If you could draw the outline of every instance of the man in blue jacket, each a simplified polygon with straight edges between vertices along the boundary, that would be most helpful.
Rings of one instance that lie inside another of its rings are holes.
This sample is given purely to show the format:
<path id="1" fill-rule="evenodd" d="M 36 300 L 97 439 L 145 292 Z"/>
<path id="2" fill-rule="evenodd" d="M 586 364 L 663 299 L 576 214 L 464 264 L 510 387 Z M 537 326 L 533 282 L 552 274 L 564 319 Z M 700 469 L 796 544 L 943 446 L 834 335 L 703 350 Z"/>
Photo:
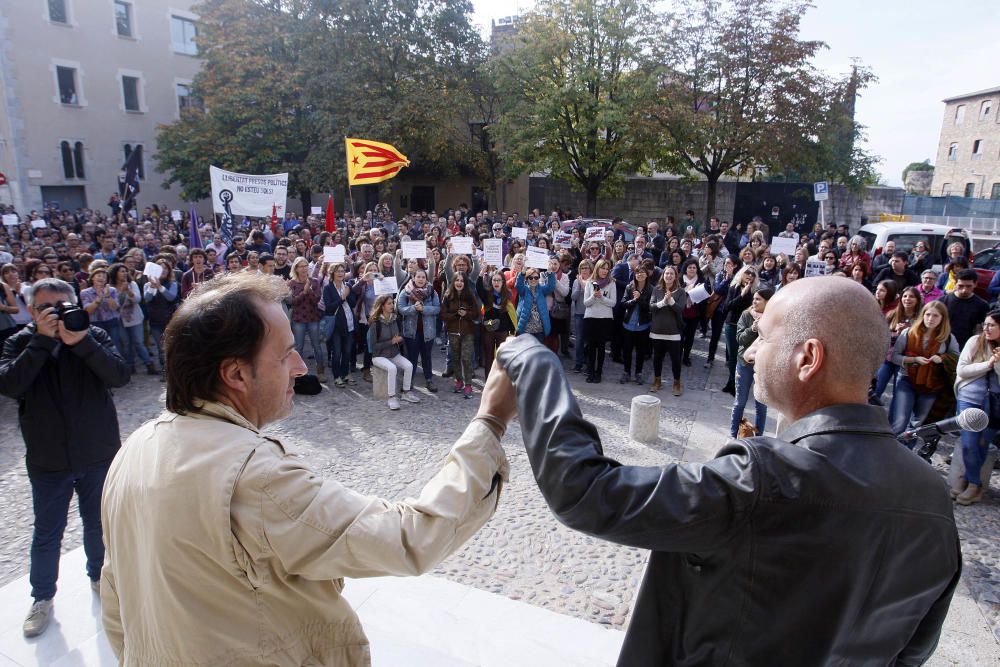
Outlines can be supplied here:
<path id="1" fill-rule="evenodd" d="M 896 442 L 883 409 L 866 405 L 869 379 L 883 360 L 888 337 L 880 309 L 861 284 L 835 277 L 817 277 L 788 284 L 772 299 L 757 326 L 760 336 L 747 353 L 757 368 L 755 397 L 780 412 L 791 422 L 778 438 L 757 437 L 729 443 L 705 464 L 683 463 L 655 467 L 625 466 L 604 455 L 597 429 L 583 417 L 556 356 L 526 336 L 502 345 L 489 381 L 497 392 L 505 381 L 516 405 L 528 458 L 540 490 L 557 518 L 571 528 L 617 543 L 652 550 L 619 659 L 619 665 L 919 665 L 932 655 L 961 571 L 961 555 L 948 491 L 940 474 Z M 851 312 L 852 327 L 842 326 L 844 312 Z"/>
<path id="2" fill-rule="evenodd" d="M 130 378 L 130 370 L 105 331 L 92 325 L 79 331 L 70 330 L 57 314 L 57 303 L 76 303 L 75 291 L 67 282 L 50 278 L 35 282 L 26 297 L 34 322 L 7 340 L 0 356 L 0 393 L 18 401 L 20 426 L 27 450 L 26 463 L 32 490 L 34 521 L 29 578 L 34 601 L 22 628 L 26 638 L 42 634 L 49 623 L 56 584 L 62 539 L 73 494 L 77 494 L 82 521 L 87 574 L 97 593 L 104 559 L 100 505 L 105 475 L 120 446 L 119 426 L 110 388 L 126 386 Z"/>

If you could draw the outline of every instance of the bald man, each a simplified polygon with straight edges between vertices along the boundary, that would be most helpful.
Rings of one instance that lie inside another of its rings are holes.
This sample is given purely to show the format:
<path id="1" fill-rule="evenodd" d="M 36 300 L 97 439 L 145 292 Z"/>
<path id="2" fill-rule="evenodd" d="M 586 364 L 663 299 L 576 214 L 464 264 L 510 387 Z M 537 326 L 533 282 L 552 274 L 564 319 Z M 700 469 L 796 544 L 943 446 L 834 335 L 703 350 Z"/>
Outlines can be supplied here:
<path id="1" fill-rule="evenodd" d="M 784 413 L 791 423 L 778 438 L 757 437 L 729 443 L 707 464 L 684 463 L 653 467 L 624 466 L 603 454 L 597 429 L 583 417 L 556 356 L 530 337 L 519 337 L 501 347 L 489 382 L 507 386 L 519 414 L 525 446 L 537 483 L 554 514 L 569 527 L 619 544 L 652 550 L 619 659 L 619 665 L 918 665 L 932 655 L 961 570 L 959 542 L 946 485 L 940 475 L 895 440 L 884 410 L 867 405 L 867 387 L 887 348 L 887 333 L 879 307 L 863 286 L 839 277 L 819 277 L 793 282 L 776 293 L 758 324 L 759 340 L 746 352 L 756 360 L 755 398 Z"/>

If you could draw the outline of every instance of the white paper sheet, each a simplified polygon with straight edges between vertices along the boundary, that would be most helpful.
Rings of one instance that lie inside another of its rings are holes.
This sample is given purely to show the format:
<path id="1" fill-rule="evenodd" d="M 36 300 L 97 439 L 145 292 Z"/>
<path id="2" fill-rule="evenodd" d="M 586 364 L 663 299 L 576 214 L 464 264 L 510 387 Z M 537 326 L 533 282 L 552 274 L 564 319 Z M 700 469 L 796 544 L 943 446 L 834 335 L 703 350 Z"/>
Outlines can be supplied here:
<path id="1" fill-rule="evenodd" d="M 407 259 L 426 259 L 426 243 L 421 240 L 417 241 L 405 241 L 401 242 L 401 247 L 403 251 L 403 257 Z"/>
<path id="2" fill-rule="evenodd" d="M 500 267 L 503 263 L 503 243 L 502 239 L 485 239 L 483 243 L 484 257 L 484 263 L 489 266 Z"/>
<path id="3" fill-rule="evenodd" d="M 373 282 L 374 291 L 376 296 L 387 294 L 394 294 L 398 292 L 398 287 L 396 279 L 394 276 L 389 276 Z"/>
<path id="4" fill-rule="evenodd" d="M 548 270 L 549 264 L 549 251 L 530 246 L 526 248 L 525 263 L 526 267 Z"/>
<path id="5" fill-rule="evenodd" d="M 330 264 L 343 263 L 345 260 L 346 251 L 344 245 L 337 245 L 333 246 L 323 246 L 323 262 Z"/>

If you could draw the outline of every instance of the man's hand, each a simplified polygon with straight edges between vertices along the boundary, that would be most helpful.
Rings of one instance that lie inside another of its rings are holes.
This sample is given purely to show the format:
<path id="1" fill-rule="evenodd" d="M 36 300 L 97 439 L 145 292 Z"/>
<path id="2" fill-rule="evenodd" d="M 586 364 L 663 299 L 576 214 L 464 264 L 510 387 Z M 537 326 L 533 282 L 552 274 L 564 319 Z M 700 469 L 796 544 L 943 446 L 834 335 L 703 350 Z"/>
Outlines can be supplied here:
<path id="1" fill-rule="evenodd" d="M 85 330 L 77 332 L 70 331 L 66 329 L 64 323 L 61 321 L 57 321 L 57 330 L 58 336 L 62 343 L 68 346 L 74 346 L 82 341 L 88 334 L 88 330 Z"/>
<path id="2" fill-rule="evenodd" d="M 490 415 L 508 425 L 517 415 L 516 393 L 509 377 L 494 359 L 482 395 L 477 416 Z"/>
<path id="3" fill-rule="evenodd" d="M 36 330 L 39 334 L 54 338 L 58 337 L 58 326 L 62 324 L 58 319 L 57 313 L 55 307 L 51 307 L 44 310 L 39 318 L 35 322 Z"/>

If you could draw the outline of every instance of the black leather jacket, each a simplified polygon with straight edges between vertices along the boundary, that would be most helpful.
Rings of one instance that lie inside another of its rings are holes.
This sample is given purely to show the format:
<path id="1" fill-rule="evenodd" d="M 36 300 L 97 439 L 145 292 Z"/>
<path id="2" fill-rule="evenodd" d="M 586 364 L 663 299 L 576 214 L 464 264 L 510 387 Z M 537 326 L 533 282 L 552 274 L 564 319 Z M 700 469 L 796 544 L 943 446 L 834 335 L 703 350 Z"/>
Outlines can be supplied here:
<path id="1" fill-rule="evenodd" d="M 823 408 L 795 422 L 782 434 L 785 441 L 762 437 L 729 443 L 705 464 L 682 463 L 655 467 L 624 466 L 604 455 L 596 428 L 583 417 L 556 356 L 531 337 L 521 337 L 502 347 L 497 359 L 514 382 L 524 442 L 535 478 L 552 511 L 567 526 L 612 542 L 652 550 L 619 659 L 619 665 L 917 665 L 933 652 L 962 567 L 959 542 L 946 485 L 938 473 L 895 440 L 883 410 L 865 405 L 837 405 Z"/>

